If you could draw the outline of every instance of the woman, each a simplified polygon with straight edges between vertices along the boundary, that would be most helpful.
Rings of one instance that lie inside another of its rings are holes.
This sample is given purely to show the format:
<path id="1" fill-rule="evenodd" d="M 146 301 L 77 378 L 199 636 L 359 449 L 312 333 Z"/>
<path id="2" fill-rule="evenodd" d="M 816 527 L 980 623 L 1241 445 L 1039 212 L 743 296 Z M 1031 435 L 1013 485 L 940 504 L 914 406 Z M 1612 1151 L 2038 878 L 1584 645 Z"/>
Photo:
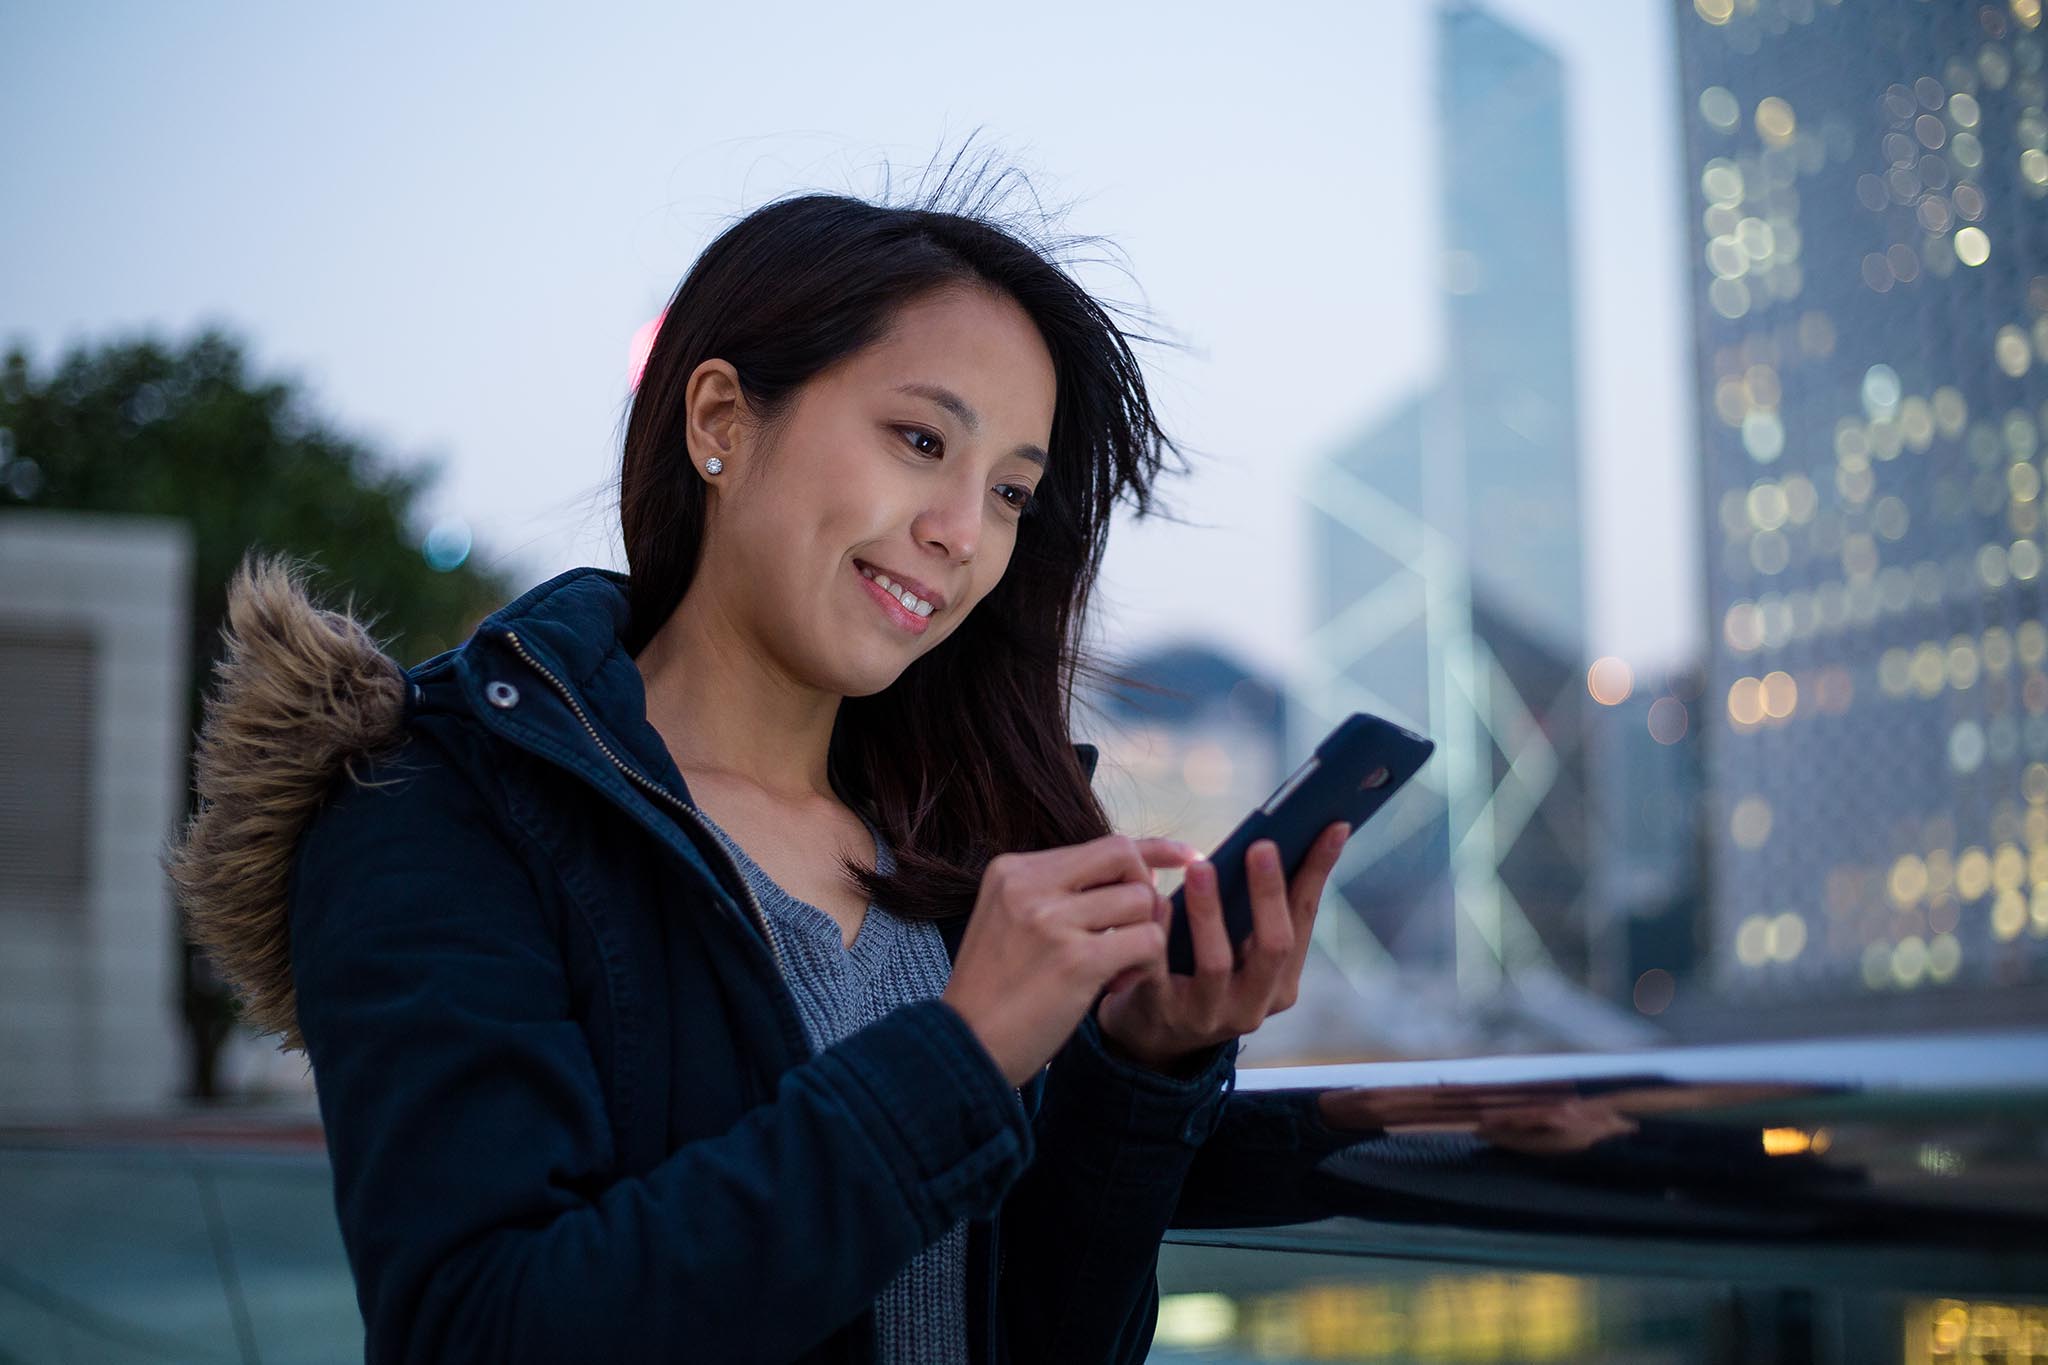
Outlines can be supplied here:
<path id="1" fill-rule="evenodd" d="M 1081 627 L 1116 501 L 1145 508 L 1164 442 L 1124 335 L 1068 276 L 1016 236 L 969 215 L 812 194 L 764 206 L 713 241 L 675 292 L 642 374 L 625 434 L 620 511 L 630 574 L 585 567 L 558 575 L 489 616 L 464 646 L 403 670 L 349 616 L 314 607 L 289 563 L 247 559 L 231 588 L 228 650 L 196 760 L 203 805 L 170 861 L 195 934 L 238 985 L 250 1020 L 310 1057 L 371 1360 L 1138 1361 L 1157 1312 L 1156 1253 L 1190 1165 L 1225 1108 L 1239 1035 L 1292 1002 L 1316 902 L 1346 830 L 1334 826 L 1289 886 L 1270 843 L 1253 850 L 1257 931 L 1233 961 L 1208 865 L 1177 840 L 1115 836 L 1090 786 L 1094 752 L 1067 738 Z M 1165 972 L 1160 866 L 1185 866 L 1199 969 L 1192 978 Z"/>

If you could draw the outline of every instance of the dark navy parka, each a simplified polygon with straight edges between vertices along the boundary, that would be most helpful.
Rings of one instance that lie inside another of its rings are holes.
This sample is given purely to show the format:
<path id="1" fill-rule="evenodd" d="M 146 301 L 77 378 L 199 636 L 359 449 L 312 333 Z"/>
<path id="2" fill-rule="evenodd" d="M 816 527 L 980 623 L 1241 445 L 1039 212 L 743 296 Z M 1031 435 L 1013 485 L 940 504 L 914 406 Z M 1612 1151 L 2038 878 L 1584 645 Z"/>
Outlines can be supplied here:
<path id="1" fill-rule="evenodd" d="M 409 669 L 401 745 L 334 778 L 290 858 L 290 973 L 332 1159 L 335 1203 L 374 1362 L 756 1361 L 859 1362 L 874 1358 L 873 1300 L 910 1257 L 962 1218 L 970 1220 L 967 1326 L 976 1361 L 1132 1362 L 1145 1357 L 1157 1314 L 1156 1251 L 1205 1143 L 1232 1105 L 1237 1041 L 1220 1045 L 1192 1079 L 1162 1076 L 1108 1054 L 1091 1013 L 1045 1070 L 1015 1090 L 955 1010 L 935 998 L 905 1006 L 821 1052 L 809 1047 L 747 884 L 692 812 L 684 780 L 646 716 L 642 677 L 621 639 L 629 619 L 624 574 L 580 567 L 538 585 L 483 621 L 469 642 Z M 950 953 L 965 926 L 944 925 Z"/>

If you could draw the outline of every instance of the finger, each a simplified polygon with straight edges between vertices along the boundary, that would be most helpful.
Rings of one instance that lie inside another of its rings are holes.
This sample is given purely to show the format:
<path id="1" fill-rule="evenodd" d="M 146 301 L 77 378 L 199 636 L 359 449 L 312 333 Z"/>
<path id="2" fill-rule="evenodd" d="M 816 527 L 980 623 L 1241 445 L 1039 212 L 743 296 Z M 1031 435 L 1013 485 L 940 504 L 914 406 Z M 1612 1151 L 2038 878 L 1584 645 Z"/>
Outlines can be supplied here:
<path id="1" fill-rule="evenodd" d="M 1227 982 L 1233 968 L 1233 952 L 1224 920 L 1216 866 L 1207 859 L 1199 859 L 1187 866 L 1183 882 L 1184 899 L 1194 955 L 1196 979 L 1218 983 Z"/>
<path id="2" fill-rule="evenodd" d="M 1326 881 L 1340 857 L 1351 829 L 1349 823 L 1337 822 L 1325 829 L 1321 837 L 1314 843 L 1296 871 L 1289 887 L 1290 907 L 1298 921 L 1310 916 L 1319 904 Z"/>
<path id="3" fill-rule="evenodd" d="M 1078 928 L 1097 932 L 1111 928 L 1154 922 L 1158 893 L 1146 882 L 1114 882 L 1072 894 L 1066 899 L 1067 915 Z"/>
<path id="4" fill-rule="evenodd" d="M 1298 983 L 1312 939 L 1314 923 L 1328 878 L 1341 854 L 1351 829 L 1347 822 L 1338 822 L 1327 830 L 1305 859 L 1289 889 L 1294 935 L 1293 947 L 1282 969 L 1279 985 L 1280 998 L 1290 1007 L 1298 991 Z"/>
<path id="5" fill-rule="evenodd" d="M 1247 851 L 1246 866 L 1253 911 L 1253 933 L 1246 950 L 1246 989 L 1263 1006 L 1277 977 L 1293 948 L 1293 927 L 1289 912 L 1286 880 L 1277 843 L 1268 838 L 1256 841 Z"/>
<path id="6" fill-rule="evenodd" d="M 1152 884 L 1152 867 L 1180 867 L 1200 853 L 1182 840 L 1160 837 L 1135 838 L 1115 833 L 1086 843 L 1052 851 L 1058 861 L 1056 873 L 1057 883 L 1062 889 L 1081 890 L 1116 881 L 1136 881 Z"/>
<path id="7" fill-rule="evenodd" d="M 1157 923 L 1148 919 L 1142 923 L 1118 926 L 1113 930 L 1091 936 L 1097 978 L 1107 982 L 1134 968 L 1148 972 L 1155 963 L 1163 965 L 1166 946 L 1166 935 Z"/>
<path id="8" fill-rule="evenodd" d="M 1163 978 L 1167 973 L 1164 953 L 1140 966 L 1123 969 L 1104 989 L 1104 996 L 1113 996 L 1131 989 L 1152 978 Z M 1155 894 L 1155 922 L 1164 936 L 1171 912 L 1170 904 L 1166 898 Z"/>

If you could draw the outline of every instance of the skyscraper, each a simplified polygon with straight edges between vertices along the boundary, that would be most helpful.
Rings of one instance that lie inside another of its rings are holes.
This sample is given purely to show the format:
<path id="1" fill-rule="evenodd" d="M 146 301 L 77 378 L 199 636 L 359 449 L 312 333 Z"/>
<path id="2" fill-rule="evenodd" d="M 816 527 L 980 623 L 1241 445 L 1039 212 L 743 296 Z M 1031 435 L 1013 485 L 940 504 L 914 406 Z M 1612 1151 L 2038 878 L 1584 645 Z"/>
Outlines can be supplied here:
<path id="1" fill-rule="evenodd" d="M 1721 993 L 1760 1029 L 1819 1022 L 1892 1025 L 2042 1008 L 2036 986 L 2048 977 L 2048 682 L 2042 584 L 2042 435 L 2048 416 L 2048 96 L 2039 0 L 1986 4 L 1896 0 L 1677 0 L 1711 647 L 1705 705 L 1710 830 L 1711 971 Z"/>
<path id="2" fill-rule="evenodd" d="M 1468 3 L 1440 11 L 1436 54 L 1446 350 L 1439 379 L 1312 469 L 1305 485 L 1315 622 L 1289 733 L 1295 758 L 1350 710 L 1373 710 L 1432 736 L 1440 747 L 1421 777 L 1356 837 L 1335 882 L 1384 952 L 1406 965 L 1453 968 L 1468 998 L 1492 992 L 1504 974 L 1551 967 L 1582 980 L 1586 848 L 1579 739 L 1586 702 L 1578 451 L 1563 87 L 1558 59 L 1530 37 Z"/>

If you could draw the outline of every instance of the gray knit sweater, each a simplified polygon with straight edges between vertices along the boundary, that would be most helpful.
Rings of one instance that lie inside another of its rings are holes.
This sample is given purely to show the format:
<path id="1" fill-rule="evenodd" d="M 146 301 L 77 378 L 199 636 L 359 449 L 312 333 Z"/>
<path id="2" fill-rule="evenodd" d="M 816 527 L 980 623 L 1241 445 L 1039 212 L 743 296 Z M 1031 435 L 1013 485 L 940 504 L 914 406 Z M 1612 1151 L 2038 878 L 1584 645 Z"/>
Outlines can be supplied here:
<path id="1" fill-rule="evenodd" d="M 769 877 L 722 828 L 705 816 L 746 876 L 770 921 L 802 1022 L 813 1047 L 822 1050 L 903 1004 L 941 994 L 950 977 L 950 958 L 936 925 L 900 919 L 872 903 L 850 950 L 844 945 L 838 923 L 824 910 L 789 894 Z M 878 1361 L 886 1365 L 908 1362 L 966 1365 L 965 1280 L 966 1223 L 962 1220 L 913 1258 L 876 1299 Z M 893 871 L 893 856 L 873 824 L 878 869 Z"/>

